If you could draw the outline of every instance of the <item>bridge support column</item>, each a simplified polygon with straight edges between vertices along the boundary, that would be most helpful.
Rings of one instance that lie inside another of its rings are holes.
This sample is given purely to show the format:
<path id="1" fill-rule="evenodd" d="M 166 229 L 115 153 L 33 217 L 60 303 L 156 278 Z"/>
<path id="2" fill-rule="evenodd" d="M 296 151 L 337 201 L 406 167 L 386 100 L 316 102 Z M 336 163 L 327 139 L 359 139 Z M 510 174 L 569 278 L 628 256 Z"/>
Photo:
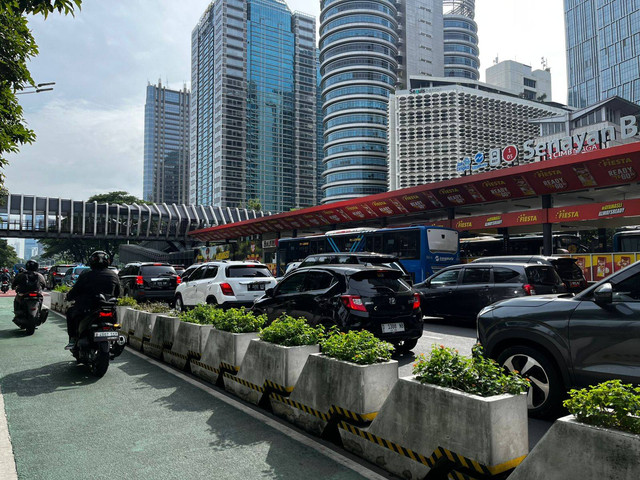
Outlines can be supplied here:
<path id="1" fill-rule="evenodd" d="M 507 255 L 511 254 L 510 249 L 510 244 L 509 229 L 507 228 L 499 228 L 497 233 L 503 236 L 503 246 L 504 254 Z"/>
<path id="2" fill-rule="evenodd" d="M 552 227 L 552 223 L 543 223 L 543 250 L 542 255 L 549 256 L 553 254 Z M 553 204 L 551 195 L 542 195 L 542 209 L 548 209 L 552 208 Z"/>

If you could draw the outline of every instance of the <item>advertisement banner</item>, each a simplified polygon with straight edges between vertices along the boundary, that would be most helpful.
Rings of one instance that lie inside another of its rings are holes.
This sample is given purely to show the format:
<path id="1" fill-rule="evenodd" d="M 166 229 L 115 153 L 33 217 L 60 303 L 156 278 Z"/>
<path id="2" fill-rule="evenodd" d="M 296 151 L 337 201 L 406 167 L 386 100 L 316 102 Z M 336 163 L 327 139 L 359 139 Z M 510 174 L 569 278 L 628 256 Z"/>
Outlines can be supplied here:
<path id="1" fill-rule="evenodd" d="M 549 223 L 557 223 L 571 221 L 594 220 L 605 218 L 640 216 L 640 199 L 635 199 L 631 200 L 627 200 L 597 203 L 574 206 L 549 209 Z"/>

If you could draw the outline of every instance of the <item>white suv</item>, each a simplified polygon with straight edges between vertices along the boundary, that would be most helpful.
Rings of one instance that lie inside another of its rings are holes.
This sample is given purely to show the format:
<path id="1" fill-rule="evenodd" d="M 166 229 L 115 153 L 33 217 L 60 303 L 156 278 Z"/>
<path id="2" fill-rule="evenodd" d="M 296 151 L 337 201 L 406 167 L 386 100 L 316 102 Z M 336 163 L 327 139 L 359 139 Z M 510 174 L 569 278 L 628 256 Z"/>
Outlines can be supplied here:
<path id="1" fill-rule="evenodd" d="M 214 261 L 202 264 L 179 285 L 175 292 L 175 306 L 177 310 L 182 311 L 186 308 L 200 304 L 208 304 L 219 305 L 224 308 L 245 306 L 249 307 L 253 305 L 254 300 L 262 296 L 266 289 L 276 286 L 276 280 L 272 275 L 267 266 L 256 262 L 234 261 Z"/>

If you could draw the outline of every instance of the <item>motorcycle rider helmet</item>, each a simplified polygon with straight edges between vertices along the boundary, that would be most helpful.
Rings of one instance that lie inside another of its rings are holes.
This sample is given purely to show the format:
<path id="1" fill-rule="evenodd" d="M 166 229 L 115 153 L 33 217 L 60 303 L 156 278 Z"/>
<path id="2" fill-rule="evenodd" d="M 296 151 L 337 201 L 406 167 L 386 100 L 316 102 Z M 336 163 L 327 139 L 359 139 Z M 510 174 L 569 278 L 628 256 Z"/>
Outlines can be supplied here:
<path id="1" fill-rule="evenodd" d="M 110 259 L 107 253 L 103 251 L 95 251 L 89 256 L 88 265 L 93 269 L 103 269 L 108 267 L 110 263 Z"/>
<path id="2" fill-rule="evenodd" d="M 34 272 L 38 270 L 39 266 L 38 262 L 37 262 L 33 260 L 28 260 L 26 263 L 25 267 L 27 271 L 31 271 Z"/>

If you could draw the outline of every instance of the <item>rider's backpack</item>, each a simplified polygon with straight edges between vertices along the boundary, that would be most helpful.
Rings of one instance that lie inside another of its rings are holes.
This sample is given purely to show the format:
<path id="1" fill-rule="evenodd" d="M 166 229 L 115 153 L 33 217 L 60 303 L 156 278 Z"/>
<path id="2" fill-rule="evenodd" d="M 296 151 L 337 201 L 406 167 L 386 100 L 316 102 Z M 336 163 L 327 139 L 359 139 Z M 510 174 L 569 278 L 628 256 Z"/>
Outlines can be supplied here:
<path id="1" fill-rule="evenodd" d="M 32 292 L 39 291 L 40 288 L 38 276 L 35 272 L 29 272 L 26 274 L 25 289 L 28 292 Z"/>

